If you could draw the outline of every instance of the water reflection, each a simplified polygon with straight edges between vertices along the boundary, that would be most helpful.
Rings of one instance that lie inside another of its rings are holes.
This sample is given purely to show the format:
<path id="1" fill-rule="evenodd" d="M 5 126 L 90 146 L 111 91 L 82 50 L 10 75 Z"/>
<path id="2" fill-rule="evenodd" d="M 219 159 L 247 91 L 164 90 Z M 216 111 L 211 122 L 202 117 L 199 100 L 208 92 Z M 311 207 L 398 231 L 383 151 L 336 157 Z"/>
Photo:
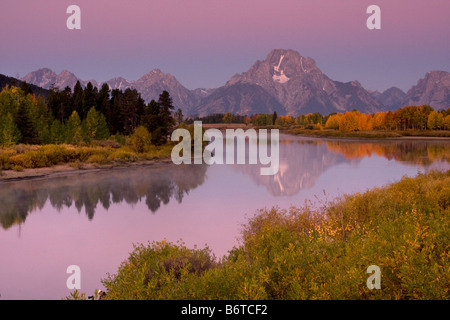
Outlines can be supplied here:
<path id="1" fill-rule="evenodd" d="M 419 166 L 425 170 L 433 168 L 441 169 L 439 165 L 444 164 L 443 168 L 448 168 L 450 161 L 450 145 L 448 141 L 430 140 L 393 140 L 371 141 L 366 142 L 347 140 L 326 140 L 292 137 L 286 138 L 285 136 L 280 141 L 280 163 L 279 172 L 272 176 L 260 176 L 260 167 L 253 165 L 231 165 L 234 170 L 250 176 L 255 184 L 265 186 L 272 196 L 292 196 L 297 194 L 303 189 L 312 188 L 320 176 L 329 168 L 344 163 L 357 165 L 363 158 L 375 156 L 391 160 L 402 162 L 402 164 Z"/>
<path id="2" fill-rule="evenodd" d="M 149 210 L 154 213 L 163 205 L 167 204 L 172 200 L 182 202 L 184 196 L 204 183 L 208 165 L 179 165 L 163 164 L 156 166 L 125 169 L 83 174 L 47 179 L 0 183 L 0 223 L 4 230 L 14 225 L 24 223 L 29 213 L 43 208 L 47 201 L 55 208 L 59 210 L 73 205 L 80 213 L 83 208 L 88 218 L 93 219 L 96 209 L 100 205 L 107 209 L 113 204 L 122 203 L 135 204 L 141 201 L 145 203 Z M 260 175 L 260 165 L 228 165 L 234 170 L 245 176 L 250 176 L 254 184 L 264 186 L 272 196 L 295 196 L 303 189 L 312 188 L 323 173 L 330 168 L 342 164 L 357 164 L 365 158 L 374 156 L 400 162 L 404 164 L 418 166 L 425 169 L 441 164 L 448 169 L 450 161 L 450 144 L 446 141 L 415 141 L 411 140 L 362 142 L 358 141 L 326 140 L 282 136 L 280 142 L 280 167 L 278 173 L 272 176 Z M 214 185 L 221 185 L 224 181 L 215 181 Z M 235 180 L 238 189 L 241 181 Z"/>
<path id="3" fill-rule="evenodd" d="M 142 167 L 73 175 L 55 178 L 12 182 L 0 184 L 0 224 L 5 230 L 13 225 L 24 223 L 28 214 L 36 209 L 42 209 L 48 200 L 54 208 L 60 210 L 64 207 L 70 207 L 74 205 L 79 213 L 84 208 L 88 218 L 93 219 L 96 209 L 99 204 L 108 209 L 111 204 L 125 202 L 129 204 L 134 204 L 143 200 L 151 212 L 156 212 L 162 204 L 168 204 L 171 198 L 181 203 L 185 195 L 205 182 L 206 172 L 206 165 L 180 166 L 166 164 L 155 167 Z"/>

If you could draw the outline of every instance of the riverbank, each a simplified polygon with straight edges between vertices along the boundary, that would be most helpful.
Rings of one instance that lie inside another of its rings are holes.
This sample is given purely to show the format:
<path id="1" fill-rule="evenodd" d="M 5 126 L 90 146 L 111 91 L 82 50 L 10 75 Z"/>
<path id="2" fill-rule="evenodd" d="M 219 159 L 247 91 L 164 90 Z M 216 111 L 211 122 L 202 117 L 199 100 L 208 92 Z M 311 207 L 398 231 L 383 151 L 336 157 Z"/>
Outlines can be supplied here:
<path id="1" fill-rule="evenodd" d="M 277 126 L 255 126 L 251 124 L 235 123 L 228 124 L 224 123 L 220 123 L 218 124 L 202 124 L 202 127 L 206 129 L 215 128 L 220 130 L 233 129 L 241 129 L 245 130 L 250 129 L 278 129 L 281 133 L 300 136 L 320 138 L 343 139 L 359 139 L 363 140 L 372 139 L 412 139 L 435 140 L 450 140 L 450 131 L 446 130 L 424 130 L 420 131 L 408 130 L 405 131 L 387 130 L 357 131 L 353 132 L 345 132 L 329 129 L 318 130 L 320 129 L 307 129 L 295 127 Z"/>
<path id="2" fill-rule="evenodd" d="M 19 145 L 7 148 L 0 148 L 0 181 L 14 181 L 24 179 L 33 179 L 65 174 L 72 174 L 133 166 L 151 165 L 160 162 L 169 162 L 172 149 L 175 144 L 171 142 L 161 146 L 150 146 L 148 151 L 140 153 L 127 146 L 122 146 L 102 140 L 98 145 L 90 146 L 58 145 Z M 413 131 L 402 133 L 391 131 L 347 132 L 341 132 L 333 130 L 314 130 L 283 128 L 271 126 L 267 127 L 255 127 L 251 125 L 239 124 L 204 124 L 204 129 L 216 128 L 220 130 L 233 129 L 280 129 L 281 133 L 293 136 L 321 139 L 342 140 L 348 141 L 352 140 L 357 141 L 422 140 L 450 141 L 450 137 L 446 136 L 446 132 L 440 131 L 441 136 L 433 135 L 429 132 L 420 132 L 422 135 L 413 135 Z"/>
<path id="3" fill-rule="evenodd" d="M 112 147 L 109 145 L 85 146 L 63 145 L 18 145 L 14 147 L 0 149 L 0 182 L 5 181 L 13 181 L 31 179 L 46 178 L 60 175 L 79 174 L 102 170 L 108 170 L 125 168 L 135 166 L 153 165 L 157 163 L 171 163 L 170 156 L 172 148 L 172 144 L 168 144 L 161 146 L 152 146 L 147 152 L 139 153 L 126 146 L 119 146 Z"/>
<path id="4" fill-rule="evenodd" d="M 319 208 L 312 208 L 308 206 L 283 209 L 276 207 L 259 210 L 243 227 L 239 246 L 231 249 L 228 254 L 218 262 L 209 249 L 188 248 L 181 242 L 176 244 L 164 241 L 135 245 L 128 259 L 121 264 L 115 274 L 110 274 L 102 281 L 107 293 L 105 299 L 134 300 L 140 299 L 259 300 L 316 300 L 387 300 L 450 299 L 450 292 L 448 287 L 450 272 L 448 239 L 450 227 L 449 210 L 450 188 L 450 171 L 444 172 L 433 171 L 413 178 L 405 177 L 401 181 L 360 193 L 345 195 Z M 368 287 L 373 272 L 373 267 L 379 270 L 380 291 Z M 87 296 L 74 292 L 68 299 L 82 299 Z"/>
<path id="5" fill-rule="evenodd" d="M 0 183 L 5 182 L 9 182 L 25 180 L 29 180 L 46 179 L 61 176 L 85 174 L 95 172 L 109 170 L 119 170 L 136 167 L 154 166 L 161 164 L 171 164 L 173 163 L 170 158 L 163 158 L 156 160 L 142 160 L 133 162 L 123 163 L 124 162 L 119 163 L 104 165 L 86 163 L 75 166 L 68 164 L 56 165 L 51 167 L 28 169 L 19 172 L 12 170 L 8 170 L 2 171 L 0 178 Z"/>
<path id="6" fill-rule="evenodd" d="M 288 134 L 295 135 L 324 138 L 345 139 L 359 139 L 363 140 L 372 139 L 415 139 L 438 140 L 450 140 L 450 131 L 433 131 L 429 130 L 421 131 L 369 131 L 344 132 L 335 130 L 324 129 L 324 130 L 289 128 L 279 128 L 281 132 Z"/>

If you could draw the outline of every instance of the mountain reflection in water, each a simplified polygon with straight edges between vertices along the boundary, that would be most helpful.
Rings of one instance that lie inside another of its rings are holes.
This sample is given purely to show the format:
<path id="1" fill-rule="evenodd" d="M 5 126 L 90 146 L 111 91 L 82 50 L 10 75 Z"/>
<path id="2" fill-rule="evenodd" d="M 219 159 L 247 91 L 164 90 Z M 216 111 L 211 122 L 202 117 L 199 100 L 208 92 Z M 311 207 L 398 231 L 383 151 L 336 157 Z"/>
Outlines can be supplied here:
<path id="1" fill-rule="evenodd" d="M 93 219 L 96 208 L 100 205 L 107 209 L 113 204 L 123 202 L 135 204 L 141 201 L 145 203 L 149 210 L 154 213 L 164 204 L 165 205 L 174 200 L 180 203 L 190 190 L 200 187 L 206 180 L 207 165 L 181 165 L 164 164 L 154 166 L 122 169 L 70 175 L 45 179 L 0 183 L 0 223 L 4 230 L 14 225 L 24 223 L 29 213 L 35 210 L 43 208 L 47 201 L 57 210 L 74 205 L 79 213 L 83 208 L 89 220 Z M 397 161 L 407 165 L 415 165 L 425 170 L 444 167 L 448 168 L 450 160 L 450 145 L 448 141 L 422 140 L 391 140 L 377 141 L 323 140 L 311 138 L 290 137 L 282 135 L 280 141 L 280 165 L 278 173 L 272 176 L 260 175 L 260 165 L 227 165 L 234 171 L 251 178 L 254 184 L 264 186 L 272 196 L 295 196 L 303 189 L 312 188 L 320 176 L 331 167 L 341 164 L 358 164 L 363 158 L 375 156 Z"/>
<path id="2" fill-rule="evenodd" d="M 372 141 L 365 142 L 348 140 L 323 140 L 312 138 L 287 137 L 289 139 L 280 139 L 280 156 L 278 173 L 272 176 L 262 176 L 258 165 L 231 165 L 234 170 L 250 176 L 254 184 L 265 186 L 272 196 L 292 196 L 298 194 L 302 189 L 311 188 L 315 185 L 316 181 L 327 169 L 343 163 L 356 164 L 366 157 L 376 156 L 400 162 L 404 164 L 419 166 L 425 169 L 441 169 L 440 164 L 444 163 L 446 168 L 450 162 L 450 145 L 449 141 L 427 140 L 394 140 Z"/>

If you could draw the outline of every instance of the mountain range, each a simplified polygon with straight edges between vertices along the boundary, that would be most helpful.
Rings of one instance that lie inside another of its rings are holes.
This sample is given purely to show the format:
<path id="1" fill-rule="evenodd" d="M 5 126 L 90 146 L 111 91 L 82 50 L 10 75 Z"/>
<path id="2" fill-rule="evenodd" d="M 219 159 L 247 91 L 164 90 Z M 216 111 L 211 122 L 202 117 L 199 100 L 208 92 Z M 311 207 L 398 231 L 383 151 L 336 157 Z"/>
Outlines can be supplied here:
<path id="1" fill-rule="evenodd" d="M 355 109 L 365 113 L 394 110 L 407 105 L 429 105 L 438 110 L 450 107 L 450 73 L 445 71 L 433 71 L 429 72 L 405 93 L 401 89 L 393 87 L 383 92 L 366 90 L 358 81 L 343 82 L 332 80 L 320 70 L 312 58 L 304 57 L 294 50 L 277 49 L 270 52 L 265 60 L 255 62 L 247 71 L 235 75 L 220 88 L 202 88 L 190 90 L 183 86 L 174 76 L 155 69 L 145 74 L 137 80 L 130 81 L 120 77 L 105 81 L 111 89 L 136 88 L 146 102 L 157 98 L 162 91 L 166 90 L 170 93 L 176 109 L 180 108 L 185 115 L 203 115 L 229 112 L 237 114 L 273 113 L 295 115 L 317 112 L 324 114 L 349 111 Z M 19 80 L 47 89 L 53 86 L 62 90 L 67 86 L 73 88 L 78 80 L 84 87 L 89 81 L 98 88 L 103 84 L 95 80 L 83 81 L 65 69 L 59 75 L 46 67 L 28 74 Z"/>

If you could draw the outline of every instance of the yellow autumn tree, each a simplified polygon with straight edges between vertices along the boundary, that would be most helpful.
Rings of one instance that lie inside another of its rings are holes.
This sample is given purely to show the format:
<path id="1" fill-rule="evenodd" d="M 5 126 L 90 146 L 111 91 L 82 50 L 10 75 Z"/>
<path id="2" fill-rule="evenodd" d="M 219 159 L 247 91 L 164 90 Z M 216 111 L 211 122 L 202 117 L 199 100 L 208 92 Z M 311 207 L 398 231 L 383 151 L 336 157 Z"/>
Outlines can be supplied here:
<path id="1" fill-rule="evenodd" d="M 436 111 L 432 111 L 429 115 L 427 121 L 427 123 L 428 129 L 435 130 L 441 129 L 442 128 L 444 123 L 444 119 L 443 114 Z"/>
<path id="2" fill-rule="evenodd" d="M 450 130 L 450 115 L 448 115 L 444 118 L 443 123 L 444 130 Z"/>
<path id="3" fill-rule="evenodd" d="M 359 115 L 362 114 L 358 111 L 353 111 L 351 112 L 346 112 L 341 118 L 339 124 L 339 131 L 345 132 L 358 131 L 359 129 Z"/>
<path id="4" fill-rule="evenodd" d="M 374 114 L 372 121 L 372 125 L 373 129 L 378 130 L 378 129 L 382 129 L 386 128 L 384 126 L 386 113 L 384 112 L 378 112 Z"/>
<path id="5" fill-rule="evenodd" d="M 339 130 L 339 126 L 340 120 L 343 115 L 340 113 L 336 113 L 338 114 L 331 115 L 328 119 L 325 124 L 325 128 L 328 129 L 330 129 Z"/>

